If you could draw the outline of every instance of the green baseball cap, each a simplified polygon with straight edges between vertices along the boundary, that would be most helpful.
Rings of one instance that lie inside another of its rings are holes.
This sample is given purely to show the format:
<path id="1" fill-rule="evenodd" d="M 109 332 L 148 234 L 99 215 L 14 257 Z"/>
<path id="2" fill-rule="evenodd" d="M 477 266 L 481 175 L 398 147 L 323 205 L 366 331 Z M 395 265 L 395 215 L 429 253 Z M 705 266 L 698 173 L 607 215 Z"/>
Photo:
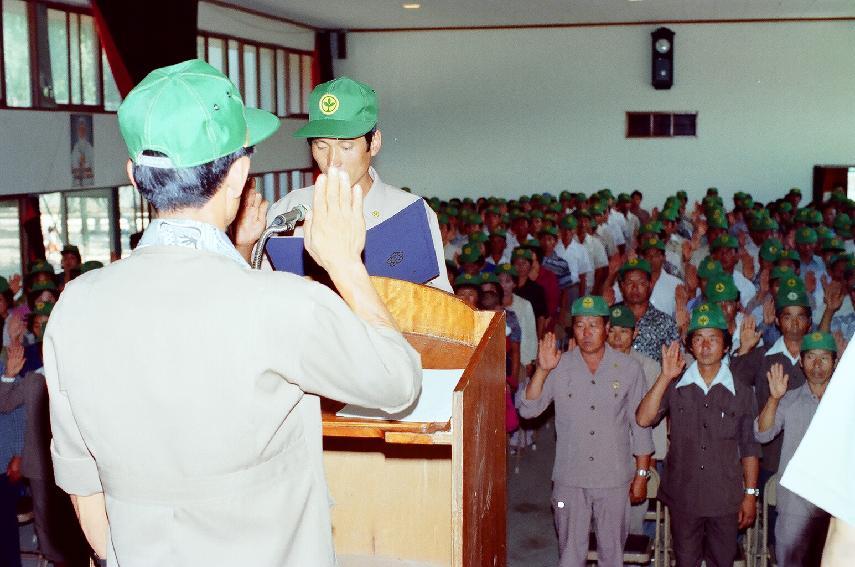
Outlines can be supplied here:
<path id="1" fill-rule="evenodd" d="M 793 187 L 789 189 L 789 194 L 796 194 L 801 195 L 801 189 L 797 187 Z"/>
<path id="2" fill-rule="evenodd" d="M 80 251 L 78 247 L 74 245 L 68 245 L 64 246 L 61 252 L 62 255 L 69 254 L 73 254 L 79 256 L 80 256 Z"/>
<path id="3" fill-rule="evenodd" d="M 534 238 L 532 238 L 527 240 L 521 245 L 529 248 L 539 248 L 541 245 L 539 240 Z"/>
<path id="4" fill-rule="evenodd" d="M 837 345 L 832 334 L 825 332 L 817 332 L 806 334 L 803 338 L 800 350 L 803 352 L 811 350 L 824 350 L 837 353 Z"/>
<path id="5" fill-rule="evenodd" d="M 610 317 L 610 310 L 604 298 L 600 296 L 587 295 L 577 298 L 573 303 L 571 309 L 571 316 L 599 316 Z"/>
<path id="6" fill-rule="evenodd" d="M 35 315 L 50 316 L 51 312 L 54 307 L 55 303 L 51 301 L 39 301 L 35 303 L 33 313 Z"/>
<path id="7" fill-rule="evenodd" d="M 42 260 L 33 263 L 30 267 L 28 275 L 34 275 L 38 273 L 47 273 L 55 276 L 55 270 L 53 266 L 46 261 Z"/>
<path id="8" fill-rule="evenodd" d="M 651 267 L 649 262 L 642 258 L 635 257 L 628 260 L 620 267 L 619 272 L 622 275 L 628 271 L 639 270 L 651 275 Z"/>
<path id="9" fill-rule="evenodd" d="M 55 291 L 58 289 L 54 281 L 50 280 L 36 282 L 30 289 L 30 293 L 35 292 L 39 292 L 48 290 Z"/>
<path id="10" fill-rule="evenodd" d="M 496 229 L 492 231 L 491 231 L 489 235 L 489 237 L 498 237 L 506 240 L 507 238 L 507 231 L 503 229 Z"/>
<path id="11" fill-rule="evenodd" d="M 810 308 L 810 303 L 802 281 L 797 278 L 790 278 L 783 281 L 775 298 L 775 305 L 776 309 L 780 309 L 791 306 L 798 306 Z"/>
<path id="12" fill-rule="evenodd" d="M 729 228 L 729 224 L 724 210 L 718 207 L 713 207 L 706 214 L 708 226 L 712 228 L 725 229 Z"/>
<path id="13" fill-rule="evenodd" d="M 610 316 L 610 324 L 614 327 L 620 327 L 634 329 L 636 324 L 636 319 L 633 312 L 626 305 L 618 305 L 611 308 Z"/>
<path id="14" fill-rule="evenodd" d="M 698 267 L 698 277 L 702 279 L 708 280 L 718 274 L 723 273 L 723 268 L 720 262 L 710 257 L 708 257 L 702 261 Z"/>
<path id="15" fill-rule="evenodd" d="M 845 247 L 843 242 L 840 238 L 834 237 L 823 239 L 821 247 L 822 251 L 844 251 Z"/>
<path id="16" fill-rule="evenodd" d="M 440 213 L 437 217 L 437 221 L 439 225 L 446 225 L 450 224 L 450 218 L 448 214 L 446 213 Z"/>
<path id="17" fill-rule="evenodd" d="M 102 268 L 105 266 L 102 262 L 94 260 L 89 261 L 85 262 L 81 265 L 81 273 L 85 273 L 93 270 Z"/>
<path id="18" fill-rule="evenodd" d="M 469 286 L 475 287 L 479 287 L 482 282 L 481 274 L 472 275 L 472 274 L 465 273 L 459 275 L 454 282 L 454 288 Z"/>
<path id="19" fill-rule="evenodd" d="M 845 213 L 841 213 L 836 216 L 833 225 L 835 230 L 839 236 L 846 238 L 851 238 L 852 234 L 851 228 L 852 224 L 851 218 Z"/>
<path id="20" fill-rule="evenodd" d="M 818 240 L 818 236 L 817 232 L 813 229 L 809 227 L 802 227 L 796 231 L 795 240 L 797 244 L 815 244 Z"/>
<path id="21" fill-rule="evenodd" d="M 778 206 L 779 211 L 787 213 L 791 213 L 793 208 L 791 203 L 784 201 L 785 202 L 781 202 Z"/>
<path id="22" fill-rule="evenodd" d="M 724 301 L 736 301 L 739 297 L 739 292 L 735 285 L 732 275 L 724 273 L 719 273 L 710 278 L 706 286 L 704 294 L 707 301 L 712 303 L 716 303 Z"/>
<path id="23" fill-rule="evenodd" d="M 794 270 L 789 266 L 775 266 L 770 273 L 770 281 L 778 279 L 783 279 L 796 278 L 798 277 Z"/>
<path id="24" fill-rule="evenodd" d="M 309 122 L 294 133 L 294 137 L 303 138 L 327 138 L 348 139 L 357 138 L 364 135 L 376 126 L 379 107 L 377 95 L 370 86 L 344 76 L 319 85 L 313 89 L 309 101 Z"/>
<path id="25" fill-rule="evenodd" d="M 838 253 L 831 256 L 828 263 L 828 267 L 832 267 L 838 262 L 843 261 L 849 263 L 852 258 L 853 258 L 852 254 L 848 253 Z"/>
<path id="26" fill-rule="evenodd" d="M 533 257 L 531 250 L 522 247 L 518 247 L 513 250 L 512 254 L 512 258 L 516 259 L 517 258 L 523 258 L 527 260 L 532 261 Z"/>
<path id="27" fill-rule="evenodd" d="M 621 203 L 627 203 L 631 202 L 631 197 L 628 193 L 622 192 L 623 193 L 619 193 L 617 200 Z"/>
<path id="28" fill-rule="evenodd" d="M 660 213 L 660 218 L 665 221 L 676 221 L 678 217 L 678 210 L 675 208 L 667 208 Z"/>
<path id="29" fill-rule="evenodd" d="M 539 231 L 538 236 L 541 237 L 545 235 L 550 235 L 558 238 L 559 234 L 558 229 L 552 226 L 545 226 Z"/>
<path id="30" fill-rule="evenodd" d="M 529 213 L 529 218 L 532 219 L 541 219 L 541 221 L 544 217 L 544 213 L 542 211 L 538 210 L 534 210 Z"/>
<path id="31" fill-rule="evenodd" d="M 690 324 L 687 332 L 691 333 L 698 329 L 709 328 L 727 330 L 727 324 L 723 313 L 720 307 L 714 303 L 704 303 L 693 309 Z"/>
<path id="32" fill-rule="evenodd" d="M 779 254 L 775 261 L 777 262 L 784 261 L 791 261 L 796 262 L 800 264 L 801 262 L 800 258 L 798 254 L 795 250 L 789 249 L 783 249 Z"/>
<path id="33" fill-rule="evenodd" d="M 834 234 L 831 229 L 830 229 L 824 225 L 820 225 L 815 228 L 815 230 L 820 241 L 829 238 L 833 236 Z"/>
<path id="34" fill-rule="evenodd" d="M 471 233 L 468 238 L 468 243 L 485 243 L 488 239 L 488 235 L 479 230 Z"/>
<path id="35" fill-rule="evenodd" d="M 10 290 L 10 286 L 7 279 L 4 277 L 0 276 L 0 293 L 5 293 L 5 292 Z"/>
<path id="36" fill-rule="evenodd" d="M 128 149 L 129 157 L 135 164 L 161 168 L 187 168 L 207 163 L 232 153 L 245 146 L 252 146 L 273 134 L 280 127 L 280 120 L 272 113 L 258 109 L 245 107 L 238 88 L 222 73 L 204 61 L 194 59 L 154 70 L 132 89 L 118 109 L 118 120 L 121 133 Z M 144 156 L 146 150 L 162 152 L 166 157 Z"/>
<path id="37" fill-rule="evenodd" d="M 458 258 L 458 262 L 461 264 L 468 263 L 477 263 L 481 258 L 480 250 L 476 247 L 469 245 L 465 245 L 461 250 L 461 252 Z"/>
<path id="38" fill-rule="evenodd" d="M 496 274 L 492 272 L 481 272 L 480 274 L 481 280 L 481 284 L 493 283 L 494 284 L 499 285 L 500 283 Z"/>
<path id="39" fill-rule="evenodd" d="M 663 231 L 663 224 L 659 221 L 651 221 L 642 225 L 640 230 L 640 234 L 657 234 L 657 235 Z"/>
<path id="40" fill-rule="evenodd" d="M 503 274 L 507 274 L 514 277 L 518 277 L 518 273 L 512 264 L 508 263 L 503 263 L 496 266 L 495 273 L 498 275 Z"/>
<path id="41" fill-rule="evenodd" d="M 722 234 L 714 240 L 711 246 L 711 250 L 716 250 L 722 248 L 726 248 L 739 249 L 739 243 L 737 238 L 729 234 Z"/>
<path id="42" fill-rule="evenodd" d="M 561 219 L 559 224 L 560 228 L 568 230 L 576 230 L 578 224 L 575 218 L 571 215 L 566 215 Z"/>
<path id="43" fill-rule="evenodd" d="M 641 250 L 645 251 L 653 248 L 658 249 L 663 251 L 666 250 L 666 245 L 658 236 L 654 235 L 647 235 L 641 240 L 640 245 Z"/>
<path id="44" fill-rule="evenodd" d="M 769 238 L 762 243 L 759 252 L 759 256 L 764 260 L 771 262 L 777 260 L 782 250 L 784 249 L 783 244 L 778 238 Z"/>

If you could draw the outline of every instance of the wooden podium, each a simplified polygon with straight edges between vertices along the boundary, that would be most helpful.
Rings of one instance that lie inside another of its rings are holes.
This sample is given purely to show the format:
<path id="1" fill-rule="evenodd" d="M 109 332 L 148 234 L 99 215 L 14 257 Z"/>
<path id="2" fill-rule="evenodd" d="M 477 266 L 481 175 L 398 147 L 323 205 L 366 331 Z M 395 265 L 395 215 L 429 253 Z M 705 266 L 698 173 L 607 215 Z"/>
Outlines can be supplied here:
<path id="1" fill-rule="evenodd" d="M 456 567 L 501 566 L 506 565 L 505 325 L 503 313 L 474 311 L 450 294 L 429 287 L 383 278 L 371 278 L 409 342 L 421 353 L 424 369 L 466 369 L 453 393 L 451 421 L 443 423 L 410 423 L 337 417 L 334 413 L 343 406 L 326 400 L 323 405 L 324 455 L 326 474 L 333 503 L 332 520 L 335 546 L 341 567 L 444 566 Z"/>

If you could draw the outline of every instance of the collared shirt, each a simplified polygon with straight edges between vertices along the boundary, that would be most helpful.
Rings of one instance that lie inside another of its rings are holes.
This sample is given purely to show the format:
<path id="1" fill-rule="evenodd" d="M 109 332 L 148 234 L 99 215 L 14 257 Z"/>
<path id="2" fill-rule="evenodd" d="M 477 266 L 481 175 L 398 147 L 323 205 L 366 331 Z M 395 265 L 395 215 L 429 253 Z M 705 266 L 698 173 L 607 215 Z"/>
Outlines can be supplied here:
<path id="1" fill-rule="evenodd" d="M 741 305 L 747 305 L 755 295 L 757 291 L 753 284 L 738 270 L 734 270 L 732 276 L 735 285 L 739 291 L 740 301 Z"/>
<path id="2" fill-rule="evenodd" d="M 678 286 L 683 285 L 684 281 L 670 274 L 663 269 L 654 285 L 650 295 L 650 304 L 669 316 L 674 317 L 676 312 L 676 290 Z M 615 297 L 615 302 L 619 303 L 623 301 L 623 297 L 617 282 L 613 286 Z"/>
<path id="3" fill-rule="evenodd" d="M 545 411 L 551 403 L 555 403 L 556 432 L 558 437 L 553 477 L 554 483 L 567 487 L 602 488 L 627 485 L 634 476 L 635 466 L 633 455 L 647 455 L 655 452 L 650 429 L 638 427 L 634 414 L 647 388 L 642 369 L 638 362 L 606 345 L 604 355 L 595 372 L 591 373 L 578 348 L 563 354 L 557 367 L 549 373 L 540 396 L 537 400 L 529 400 L 522 396 L 520 415 L 525 418 L 535 417 Z"/>
<path id="4" fill-rule="evenodd" d="M 574 235 L 569 244 L 565 246 L 563 241 L 559 240 L 556 246 L 556 251 L 569 265 L 574 283 L 579 283 L 579 274 L 587 274 L 594 271 L 594 266 L 588 249 L 578 241 L 577 237 Z"/>
<path id="5" fill-rule="evenodd" d="M 679 333 L 677 329 L 675 320 L 669 315 L 661 311 L 652 305 L 648 305 L 647 309 L 636 325 L 638 333 L 633 343 L 633 348 L 651 358 L 661 364 L 661 347 L 679 339 Z"/>
<path id="6" fill-rule="evenodd" d="M 780 401 L 776 411 L 772 427 L 762 433 L 759 429 L 759 415 L 754 422 L 754 432 L 756 440 L 761 443 L 768 443 L 783 431 L 783 441 L 780 459 L 780 470 L 785 470 L 809 427 L 820 401 L 812 392 L 808 382 L 796 389 L 788 391 Z M 821 510 L 806 500 L 779 485 L 779 490 L 777 494 L 777 509 L 779 513 L 791 514 L 801 516 L 814 516 L 822 514 Z"/>
<path id="7" fill-rule="evenodd" d="M 713 381 L 708 385 L 700 373 L 697 361 L 694 361 L 685 371 L 680 379 L 676 384 L 676 388 L 686 387 L 694 384 L 700 388 L 704 393 L 704 395 L 708 395 L 710 391 L 715 385 L 720 384 L 734 395 L 736 395 L 734 380 L 727 364 L 723 361 Z"/>
<path id="8" fill-rule="evenodd" d="M 765 356 L 771 356 L 777 354 L 782 354 L 788 358 L 793 365 L 797 365 L 799 363 L 800 355 L 794 355 L 787 349 L 783 335 L 765 352 Z"/>
<path id="9" fill-rule="evenodd" d="M 667 414 L 670 420 L 670 441 L 659 498 L 673 509 L 688 511 L 697 516 L 720 516 L 736 513 L 743 498 L 743 475 L 742 458 L 760 455 L 760 447 L 754 438 L 752 426 L 756 413 L 751 389 L 738 381 L 732 381 L 733 392 L 725 385 L 726 379 L 723 375 L 721 380 L 706 390 L 693 379 L 687 386 L 672 382 L 663 396 L 657 416 L 657 422 Z M 726 368 L 726 363 L 722 362 L 722 368 Z"/>
<path id="10" fill-rule="evenodd" d="M 623 214 L 613 209 L 609 213 L 607 223 L 612 229 L 615 244 L 618 246 L 622 245 L 626 243 L 626 235 L 628 230 L 627 225 L 627 221 Z"/>
<path id="11" fill-rule="evenodd" d="M 595 237 L 597 238 L 603 243 L 607 256 L 610 257 L 617 253 L 617 245 L 615 241 L 614 234 L 611 227 L 606 224 L 601 224 L 596 228 Z"/>
<path id="12" fill-rule="evenodd" d="M 600 239 L 597 238 L 590 234 L 587 234 L 583 243 L 589 254 L 593 263 L 594 269 L 598 269 L 603 267 L 607 267 L 609 262 L 605 247 Z"/>
<path id="13" fill-rule="evenodd" d="M 363 214 L 367 230 L 377 226 L 412 204 L 420 200 L 424 205 L 439 272 L 438 276 L 425 284 L 445 291 L 452 292 L 445 263 L 445 250 L 443 246 L 436 214 L 423 198 L 387 184 L 382 181 L 374 168 L 370 166 L 368 172 L 373 184 L 363 200 Z M 277 215 L 286 212 L 298 204 L 311 208 L 313 200 L 313 185 L 292 191 L 271 206 L 267 215 L 268 226 Z M 298 236 L 303 236 L 303 226 L 297 226 L 292 234 Z"/>
<path id="14" fill-rule="evenodd" d="M 211 224 L 189 219 L 175 219 L 153 219 L 144 232 L 137 247 L 141 249 L 151 246 L 178 246 L 200 250 L 208 250 L 227 257 L 245 269 L 250 269 L 249 265 L 236 249 L 225 233 Z"/>
<path id="15" fill-rule="evenodd" d="M 573 279 L 568 262 L 565 260 L 555 252 L 551 256 L 547 256 L 543 258 L 541 265 L 555 274 L 558 280 L 559 288 L 563 290 L 569 287 L 573 284 Z"/>
<path id="16" fill-rule="evenodd" d="M 512 299 L 512 303 L 507 309 L 515 313 L 519 322 L 521 331 L 520 352 L 520 360 L 521 364 L 526 365 L 536 360 L 538 344 L 536 326 L 536 319 L 532 305 L 529 301 L 514 293 Z"/>

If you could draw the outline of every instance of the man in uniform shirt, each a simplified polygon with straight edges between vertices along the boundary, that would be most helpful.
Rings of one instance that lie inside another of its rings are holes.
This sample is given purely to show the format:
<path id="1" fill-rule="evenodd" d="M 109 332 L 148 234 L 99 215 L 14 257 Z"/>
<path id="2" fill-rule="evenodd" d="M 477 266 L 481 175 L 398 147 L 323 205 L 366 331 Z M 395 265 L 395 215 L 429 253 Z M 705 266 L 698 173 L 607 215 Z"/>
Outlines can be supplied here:
<path id="1" fill-rule="evenodd" d="M 717 305 L 705 303 L 693 311 L 686 342 L 696 360 L 685 371 L 679 343 L 662 346 L 662 372 L 637 409 L 637 420 L 640 426 L 652 426 L 669 414 L 671 435 L 659 497 L 670 508 L 676 567 L 696 567 L 704 558 L 708 567 L 732 567 L 737 554 L 737 531 L 753 524 L 756 513 L 759 447 L 754 439 L 752 425 L 756 413 L 751 388 L 733 378 L 725 358 L 730 338 L 723 315 Z"/>
<path id="2" fill-rule="evenodd" d="M 628 531 L 629 505 L 645 501 L 650 457 L 654 450 L 650 429 L 638 427 L 632 416 L 645 391 L 645 379 L 640 365 L 630 357 L 611 348 L 607 343 L 610 311 L 604 299 L 598 296 L 582 296 L 572 305 L 573 333 L 577 347 L 563 354 L 557 349 L 554 334 L 547 333 L 539 345 L 537 367 L 520 404 L 520 416 L 530 418 L 540 415 L 554 401 L 558 440 L 553 476 L 553 506 L 559 541 L 559 567 L 585 567 L 592 513 L 597 538 L 599 566 L 623 566 L 623 550 Z"/>
<path id="3" fill-rule="evenodd" d="M 556 252 L 565 259 L 570 267 L 573 280 L 570 290 L 570 304 L 578 297 L 587 293 L 588 286 L 593 282 L 594 267 L 589 252 L 579 241 L 577 235 L 578 223 L 572 215 L 565 215 L 559 222 L 560 238 L 556 245 Z"/>
<path id="4" fill-rule="evenodd" d="M 781 364 L 774 364 L 767 375 L 770 392 L 769 399 L 754 424 L 755 437 L 758 442 L 763 443 L 770 441 L 783 431 L 783 444 L 780 463 L 782 470 L 786 468 L 807 430 L 833 373 L 837 356 L 837 344 L 830 333 L 815 332 L 804 336 L 801 347 L 801 365 L 807 377 L 807 382 L 795 390 L 788 390 L 788 377 Z M 777 564 L 781 567 L 818 567 L 829 521 L 828 514 L 780 485 L 777 490 L 775 547 Z"/>
<path id="5" fill-rule="evenodd" d="M 381 149 L 381 131 L 377 128 L 378 108 L 377 94 L 368 86 L 346 77 L 342 77 L 317 86 L 311 93 L 309 104 L 309 122 L 295 133 L 295 137 L 308 138 L 312 156 L 323 174 L 333 165 L 347 172 L 353 182 L 364 193 L 364 217 L 367 229 L 373 228 L 421 199 L 417 196 L 382 182 L 371 163 Z M 444 260 L 445 256 L 436 215 L 422 199 L 426 213 L 439 271 L 438 276 L 426 284 L 451 292 Z M 309 207 L 312 201 L 312 186 L 292 191 L 271 206 L 267 214 L 268 226 L 277 215 L 287 212 L 299 204 Z M 242 251 L 247 258 L 254 242 L 246 243 Z M 301 234 L 302 230 L 299 226 L 294 234 Z"/>
<path id="6" fill-rule="evenodd" d="M 375 290 L 360 259 L 365 239 L 361 192 L 353 190 L 347 173 L 331 166 L 318 180 L 305 233 L 309 253 L 329 274 L 341 297 L 322 285 L 288 273 L 252 270 L 223 232 L 237 214 L 250 165 L 250 147 L 272 134 L 280 126 L 277 116 L 244 106 L 237 88 L 220 71 L 197 59 L 153 71 L 126 96 L 118 112 L 118 121 L 129 155 L 128 176 L 157 213 L 131 257 L 77 278 L 69 284 L 53 311 L 44 341 L 44 364 L 49 393 L 55 482 L 72 495 L 86 538 L 109 567 L 274 565 L 331 567 L 336 563 L 330 526 L 329 499 L 322 464 L 322 433 L 319 396 L 395 412 L 408 407 L 418 395 L 421 377 L 420 358 L 404 339 Z"/>

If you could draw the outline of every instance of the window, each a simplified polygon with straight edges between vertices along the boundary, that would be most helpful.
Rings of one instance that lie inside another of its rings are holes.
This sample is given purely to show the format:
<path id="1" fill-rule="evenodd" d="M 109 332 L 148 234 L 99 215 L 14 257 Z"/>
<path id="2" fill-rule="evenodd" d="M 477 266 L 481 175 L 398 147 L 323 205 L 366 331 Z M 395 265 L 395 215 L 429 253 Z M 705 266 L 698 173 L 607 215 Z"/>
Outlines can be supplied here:
<path id="1" fill-rule="evenodd" d="M 3 40 L 3 52 L 0 58 L 0 106 L 30 108 L 82 108 L 88 110 L 115 111 L 122 100 L 98 37 L 94 18 L 87 8 L 21 0 L 0 0 L 2 7 L 0 22 Z"/>
<path id="2" fill-rule="evenodd" d="M 626 112 L 626 138 L 662 137 L 696 136 L 697 113 L 645 112 Z"/>
<path id="3" fill-rule="evenodd" d="M 21 242 L 18 198 L 0 200 L 0 274 L 8 279 L 12 274 L 22 274 Z"/>
<path id="4" fill-rule="evenodd" d="M 246 106 L 264 109 L 281 117 L 297 116 L 302 117 L 308 115 L 308 98 L 311 91 L 312 61 L 311 54 L 284 48 L 279 46 L 248 41 L 204 32 L 197 37 L 197 52 L 200 57 L 226 74 L 239 89 Z"/>
<path id="5" fill-rule="evenodd" d="M 255 181 L 255 189 L 271 204 L 280 199 L 292 190 L 295 189 L 309 186 L 313 184 L 313 171 L 309 168 L 304 169 L 288 170 L 255 174 L 253 177 Z"/>

